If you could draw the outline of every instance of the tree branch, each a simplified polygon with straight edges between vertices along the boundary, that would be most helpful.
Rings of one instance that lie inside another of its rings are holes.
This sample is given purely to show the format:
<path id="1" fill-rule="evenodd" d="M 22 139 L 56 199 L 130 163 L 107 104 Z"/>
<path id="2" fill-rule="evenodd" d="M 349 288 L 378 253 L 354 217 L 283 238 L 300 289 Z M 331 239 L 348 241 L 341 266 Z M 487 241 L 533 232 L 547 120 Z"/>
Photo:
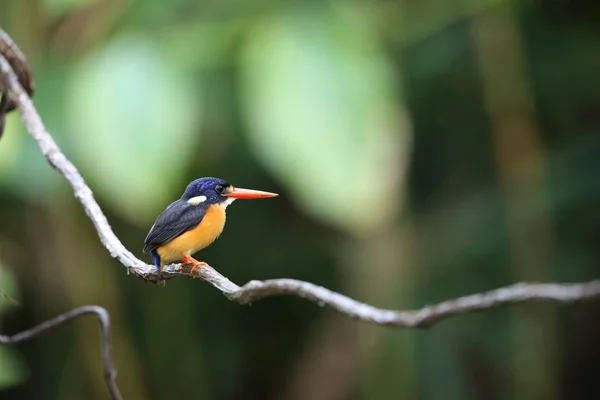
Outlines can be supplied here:
<path id="1" fill-rule="evenodd" d="M 421 327 L 428 327 L 448 317 L 501 306 L 535 300 L 549 300 L 568 303 L 600 296 L 600 280 L 582 283 L 564 284 L 519 283 L 482 293 L 457 298 L 415 310 L 401 311 L 380 309 L 357 301 L 323 287 L 306 282 L 290 279 L 276 279 L 264 281 L 251 281 L 232 294 L 227 295 L 230 299 L 235 300 L 242 304 L 246 304 L 265 297 L 288 294 L 298 296 L 321 305 L 326 305 L 351 318 L 380 325 L 410 328 Z"/>
<path id="2" fill-rule="evenodd" d="M 341 313 L 357 320 L 383 325 L 402 327 L 424 327 L 451 316 L 511 304 L 535 300 L 546 300 L 566 303 L 600 296 L 600 280 L 583 283 L 567 284 L 552 284 L 520 283 L 479 294 L 463 297 L 413 311 L 397 311 L 380 309 L 354 300 L 340 294 L 310 283 L 291 279 L 282 279 L 263 281 L 252 281 L 241 287 L 232 282 L 211 267 L 197 268 L 192 275 L 189 266 L 176 264 L 166 266 L 162 276 L 168 279 L 182 275 L 200 278 L 209 283 L 222 292 L 231 300 L 244 304 L 267 297 L 286 294 L 298 296 L 321 305 L 327 305 Z M 62 153 L 44 126 L 41 119 L 30 98 L 21 85 L 6 59 L 0 55 L 0 78 L 21 113 L 23 121 L 27 129 L 52 167 L 59 171 L 70 183 L 78 200 L 93 223 L 101 241 L 111 256 L 115 258 L 133 274 L 147 281 L 156 281 L 156 268 L 141 261 L 125 248 L 112 230 L 105 216 L 94 198 L 91 190 L 75 167 Z"/>
<path id="3" fill-rule="evenodd" d="M 5 335 L 0 335 L 0 343 L 5 344 L 13 344 L 28 340 L 67 323 L 79 317 L 90 314 L 94 314 L 97 318 L 100 324 L 101 334 L 101 347 L 104 370 L 104 376 L 108 389 L 113 400 L 123 400 L 116 384 L 116 371 L 112 359 L 110 332 L 110 318 L 108 312 L 102 307 L 92 305 L 77 308 L 42 323 L 34 327 L 11 336 Z"/>
<path id="4" fill-rule="evenodd" d="M 7 33 L 0 29 L 0 54 L 4 55 L 4 56 L 18 77 L 19 81 L 29 95 L 32 96 L 34 89 L 34 84 L 33 77 L 25 56 L 24 55 L 8 35 Z M 2 136 L 5 123 L 5 115 L 12 110 L 17 106 L 9 100 L 8 95 L 0 83 L 0 139 Z"/>

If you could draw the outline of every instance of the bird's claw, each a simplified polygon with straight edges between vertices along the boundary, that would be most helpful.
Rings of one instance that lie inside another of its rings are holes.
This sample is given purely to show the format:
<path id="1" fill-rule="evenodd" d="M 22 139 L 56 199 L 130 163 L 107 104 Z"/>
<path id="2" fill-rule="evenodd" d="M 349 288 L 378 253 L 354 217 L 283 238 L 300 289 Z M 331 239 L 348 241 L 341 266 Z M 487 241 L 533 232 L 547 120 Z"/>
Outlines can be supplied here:
<path id="1" fill-rule="evenodd" d="M 187 256 L 181 259 L 181 260 L 184 265 L 192 265 L 192 267 L 189 274 L 193 274 L 194 270 L 198 267 L 204 267 L 208 265 L 206 262 L 199 261 L 190 256 Z"/>

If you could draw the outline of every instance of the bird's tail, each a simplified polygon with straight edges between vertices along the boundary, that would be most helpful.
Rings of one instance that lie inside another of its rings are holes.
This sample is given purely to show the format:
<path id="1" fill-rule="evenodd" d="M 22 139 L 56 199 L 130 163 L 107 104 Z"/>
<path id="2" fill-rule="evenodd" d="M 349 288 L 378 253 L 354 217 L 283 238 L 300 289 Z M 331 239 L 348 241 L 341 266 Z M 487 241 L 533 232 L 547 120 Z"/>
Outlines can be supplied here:
<path id="1" fill-rule="evenodd" d="M 150 252 L 153 261 L 156 266 L 158 271 L 157 274 L 157 283 L 159 283 L 159 285 L 161 281 L 161 277 L 162 265 L 160 257 L 155 249 Z"/>

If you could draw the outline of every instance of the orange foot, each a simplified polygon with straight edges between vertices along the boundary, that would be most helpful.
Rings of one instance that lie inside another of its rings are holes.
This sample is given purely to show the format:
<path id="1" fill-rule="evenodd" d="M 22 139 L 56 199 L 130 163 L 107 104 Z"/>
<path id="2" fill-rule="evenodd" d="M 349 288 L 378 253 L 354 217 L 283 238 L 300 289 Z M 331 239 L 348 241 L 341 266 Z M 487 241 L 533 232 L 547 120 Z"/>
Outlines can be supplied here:
<path id="1" fill-rule="evenodd" d="M 198 261 L 189 255 L 184 257 L 181 260 L 184 265 L 190 264 L 193 265 L 191 270 L 190 271 L 192 274 L 196 267 L 203 267 L 208 265 L 207 263 L 200 261 Z"/>

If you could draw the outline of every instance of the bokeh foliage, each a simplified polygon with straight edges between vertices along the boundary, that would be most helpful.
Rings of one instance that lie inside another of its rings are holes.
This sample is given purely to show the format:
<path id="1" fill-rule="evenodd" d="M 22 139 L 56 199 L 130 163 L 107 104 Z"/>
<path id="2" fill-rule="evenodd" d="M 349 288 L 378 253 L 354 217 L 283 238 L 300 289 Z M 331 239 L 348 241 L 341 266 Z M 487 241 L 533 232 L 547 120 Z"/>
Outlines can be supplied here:
<path id="1" fill-rule="evenodd" d="M 386 308 L 409 308 L 522 280 L 575 281 L 597 278 L 599 271 L 600 129 L 600 7 L 590 2 L 482 0 L 451 2 L 441 0 L 257 2 L 127 0 L 1 0 L 0 24 L 20 45 L 32 63 L 38 85 L 34 100 L 52 135 L 88 181 L 118 236 L 140 257 L 143 239 L 155 216 L 196 176 L 220 176 L 236 185 L 280 192 L 282 197 L 269 201 L 239 202 L 231 207 L 225 235 L 199 256 L 236 282 L 285 277 L 308 280 Z M 594 303 L 567 308 L 549 304 L 529 305 L 455 318 L 426 331 L 411 332 L 358 324 L 295 298 L 272 298 L 244 308 L 229 302 L 219 293 L 198 281 L 178 279 L 161 288 L 132 279 L 109 257 L 64 180 L 50 168 L 13 114 L 0 144 L 0 284 L 20 305 L 0 303 L 3 332 L 16 332 L 73 307 L 93 303 L 107 307 L 113 319 L 114 348 L 121 390 L 127 399 L 491 399 L 584 399 L 600 397 L 595 381 L 595 362 L 600 351 L 598 308 Z M 1 398 L 107 399 L 101 371 L 96 325 L 83 320 L 19 347 L 0 347 Z"/>

